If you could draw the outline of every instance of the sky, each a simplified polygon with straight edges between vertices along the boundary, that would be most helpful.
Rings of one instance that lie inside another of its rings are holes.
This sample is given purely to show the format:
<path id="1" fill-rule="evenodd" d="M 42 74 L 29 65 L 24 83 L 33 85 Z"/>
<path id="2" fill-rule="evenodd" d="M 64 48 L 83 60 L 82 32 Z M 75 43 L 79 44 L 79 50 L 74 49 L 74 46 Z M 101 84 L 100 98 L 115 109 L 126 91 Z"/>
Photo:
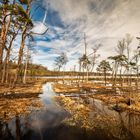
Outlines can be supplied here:
<path id="1" fill-rule="evenodd" d="M 34 14 L 33 19 L 35 27 L 31 30 L 37 33 L 41 33 L 45 31 L 46 27 L 50 29 L 48 31 L 45 35 L 41 36 L 36 35 L 34 36 L 35 40 L 33 43 L 34 48 L 37 50 L 33 57 L 33 63 L 41 64 L 42 65 L 48 67 L 48 69 L 53 70 L 55 66 L 54 67 L 54 62 L 57 57 L 62 53 L 66 53 L 69 61 L 66 66 L 67 71 L 75 67 L 74 66 L 78 64 L 78 58 L 84 54 L 84 33 L 86 34 L 87 42 L 87 53 L 90 54 L 93 48 L 97 47 L 98 44 L 103 44 L 98 51 L 100 55 L 99 61 L 106 59 L 108 57 L 116 54 L 115 48 L 116 48 L 118 40 L 122 39 L 128 33 L 133 36 L 133 41 L 131 45 L 131 49 L 133 50 L 137 48 L 139 42 L 136 40 L 136 36 L 140 36 L 140 0 L 41 0 L 40 2 L 44 9 L 37 10 Z M 35 9 L 35 6 L 32 8 Z"/>

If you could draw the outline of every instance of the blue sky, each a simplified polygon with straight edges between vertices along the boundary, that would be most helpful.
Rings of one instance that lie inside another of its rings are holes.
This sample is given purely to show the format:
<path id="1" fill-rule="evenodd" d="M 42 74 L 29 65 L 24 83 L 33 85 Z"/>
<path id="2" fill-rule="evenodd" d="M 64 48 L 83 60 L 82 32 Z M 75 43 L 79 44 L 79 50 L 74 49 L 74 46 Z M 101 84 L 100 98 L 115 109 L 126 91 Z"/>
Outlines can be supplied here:
<path id="1" fill-rule="evenodd" d="M 88 48 L 88 53 L 92 53 L 92 48 L 96 47 L 97 44 L 101 43 L 102 47 L 98 50 L 101 55 L 99 60 L 106 59 L 107 57 L 115 54 L 115 48 L 117 45 L 117 41 L 124 37 L 126 33 L 130 33 L 134 37 L 133 43 L 131 45 L 133 50 L 138 46 L 138 42 L 135 38 L 136 36 L 140 35 L 140 9 L 139 11 L 140 4 L 140 0 L 41 0 L 40 3 L 46 10 L 42 9 L 38 9 L 34 14 L 33 18 L 35 27 L 34 26 L 33 31 L 39 33 L 43 32 L 46 28 L 46 26 L 50 29 L 45 35 L 41 36 L 34 36 L 35 40 L 33 44 L 37 51 L 35 55 L 33 55 L 33 62 L 39 64 L 46 66 L 50 69 L 54 69 L 54 60 L 59 54 L 63 52 L 67 54 L 69 61 L 66 67 L 68 70 L 74 67 L 78 63 L 78 59 L 84 52 L 84 43 L 83 36 L 86 32 Z M 43 25 L 43 21 L 47 25 L 45 26 Z M 35 6 L 32 8 L 35 9 Z"/>

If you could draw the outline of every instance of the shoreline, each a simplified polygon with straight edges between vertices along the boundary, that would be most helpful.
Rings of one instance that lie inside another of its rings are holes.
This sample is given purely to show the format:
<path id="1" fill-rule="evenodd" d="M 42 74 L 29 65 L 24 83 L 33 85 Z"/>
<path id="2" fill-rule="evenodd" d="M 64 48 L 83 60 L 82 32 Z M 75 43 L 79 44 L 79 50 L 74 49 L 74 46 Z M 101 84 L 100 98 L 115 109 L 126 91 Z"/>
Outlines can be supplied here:
<path id="1" fill-rule="evenodd" d="M 20 97 L 20 94 L 25 95 L 30 94 L 28 95 L 32 94 L 37 95 L 41 93 L 42 93 L 42 87 L 44 83 L 45 85 L 46 81 L 47 80 L 42 80 L 44 79 L 40 80 L 30 81 L 25 84 L 17 84 L 16 87 L 12 88 L 5 84 L 1 85 L 0 86 L 0 97 L 4 96 L 13 95 L 19 95 Z"/>

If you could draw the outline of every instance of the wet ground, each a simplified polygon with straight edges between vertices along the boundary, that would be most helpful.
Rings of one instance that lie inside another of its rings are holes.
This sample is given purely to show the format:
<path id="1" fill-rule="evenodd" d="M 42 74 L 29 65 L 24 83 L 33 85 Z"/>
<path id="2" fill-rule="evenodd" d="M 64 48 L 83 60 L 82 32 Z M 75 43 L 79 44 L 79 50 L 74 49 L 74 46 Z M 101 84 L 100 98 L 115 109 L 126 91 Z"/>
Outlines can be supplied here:
<path id="1" fill-rule="evenodd" d="M 36 98 L 30 98 L 24 106 L 27 109 L 22 108 L 21 112 L 14 113 L 15 109 L 13 112 L 14 117 L 10 119 L 4 119 L 8 113 L 1 117 L 0 126 L 0 140 L 140 140 L 140 114 L 134 114 L 127 112 L 117 112 L 113 110 L 102 102 L 98 100 L 96 100 L 86 97 L 87 98 L 80 96 L 76 95 L 65 97 L 62 93 L 61 95 L 66 102 L 61 103 L 53 97 L 57 95 L 52 91 L 51 83 L 48 83 L 43 86 L 43 93 L 38 96 L 40 97 Z M 29 107 L 28 103 L 30 103 L 36 100 L 43 103 L 45 107 L 39 105 L 33 104 Z M 81 112 L 82 110 L 84 114 L 84 106 L 90 109 L 85 116 Z M 81 125 L 83 123 L 89 123 L 88 126 L 93 126 L 92 128 L 88 128 Z M 14 99 L 7 99 L 6 103 L 4 105 L 8 104 L 12 100 L 14 101 Z M 15 104 L 16 108 L 24 105 L 20 102 L 19 104 Z M 81 103 L 85 105 L 78 109 L 78 105 L 81 107 Z M 8 110 L 9 106 L 5 112 L 11 111 Z M 23 113 L 28 109 L 27 113 Z M 84 121 L 82 118 L 88 119 Z M 69 120 L 75 121 L 75 123 L 70 121 Z M 15 100 L 18 102 L 18 99 Z M 73 104 L 70 103 L 73 102 Z M 1 106 L 2 108 L 2 103 Z"/>

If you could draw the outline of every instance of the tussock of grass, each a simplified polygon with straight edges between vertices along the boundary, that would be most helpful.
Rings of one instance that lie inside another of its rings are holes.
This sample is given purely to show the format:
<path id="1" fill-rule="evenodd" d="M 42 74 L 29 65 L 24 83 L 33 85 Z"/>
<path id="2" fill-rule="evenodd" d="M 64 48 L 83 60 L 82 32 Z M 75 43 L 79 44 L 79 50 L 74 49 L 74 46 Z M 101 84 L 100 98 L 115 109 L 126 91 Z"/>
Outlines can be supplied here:
<path id="1" fill-rule="evenodd" d="M 80 92 L 80 91 L 79 87 L 75 86 L 76 87 L 69 85 L 57 83 L 56 82 L 53 86 L 54 91 L 57 93 L 69 93 Z"/>

